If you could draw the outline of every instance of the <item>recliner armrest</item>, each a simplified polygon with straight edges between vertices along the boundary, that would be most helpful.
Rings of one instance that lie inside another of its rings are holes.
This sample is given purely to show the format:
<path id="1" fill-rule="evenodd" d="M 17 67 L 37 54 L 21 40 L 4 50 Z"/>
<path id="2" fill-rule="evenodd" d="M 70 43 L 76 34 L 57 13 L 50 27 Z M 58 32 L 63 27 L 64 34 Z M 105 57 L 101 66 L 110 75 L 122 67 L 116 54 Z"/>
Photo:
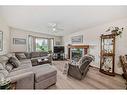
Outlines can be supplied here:
<path id="1" fill-rule="evenodd" d="M 80 65 L 77 64 L 69 63 L 69 66 L 78 67 Z"/>
<path id="2" fill-rule="evenodd" d="M 75 69 L 80 72 L 81 72 L 78 65 L 76 64 L 69 64 L 69 68 L 71 69 Z"/>
<path id="3" fill-rule="evenodd" d="M 127 72 L 127 63 L 124 64 L 125 68 L 124 66 L 125 69 L 126 74 Z"/>

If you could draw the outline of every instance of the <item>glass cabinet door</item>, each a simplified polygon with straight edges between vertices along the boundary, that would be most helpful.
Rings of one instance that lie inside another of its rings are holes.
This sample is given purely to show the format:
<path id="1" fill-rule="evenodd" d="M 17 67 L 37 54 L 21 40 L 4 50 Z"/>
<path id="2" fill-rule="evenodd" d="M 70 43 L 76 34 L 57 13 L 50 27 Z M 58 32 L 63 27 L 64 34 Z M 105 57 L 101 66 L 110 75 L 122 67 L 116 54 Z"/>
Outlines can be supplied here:
<path id="1" fill-rule="evenodd" d="M 101 35 L 101 53 L 100 68 L 100 72 L 110 75 L 114 75 L 114 67 L 115 53 L 115 36 L 111 34 L 109 35 Z"/>
<path id="2" fill-rule="evenodd" d="M 104 39 L 103 42 L 103 47 L 104 53 L 113 53 L 113 39 Z"/>
<path id="3" fill-rule="evenodd" d="M 107 72 L 112 72 L 112 66 L 113 60 L 112 56 L 104 56 L 103 61 L 102 68 L 101 66 L 102 70 L 103 70 Z"/>

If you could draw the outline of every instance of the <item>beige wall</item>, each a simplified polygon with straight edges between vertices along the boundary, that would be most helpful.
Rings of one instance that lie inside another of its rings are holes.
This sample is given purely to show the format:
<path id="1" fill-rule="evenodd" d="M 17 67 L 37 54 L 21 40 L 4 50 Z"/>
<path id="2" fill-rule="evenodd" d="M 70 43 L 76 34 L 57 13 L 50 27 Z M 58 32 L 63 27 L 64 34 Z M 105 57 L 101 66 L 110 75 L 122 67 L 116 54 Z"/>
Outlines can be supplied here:
<path id="1" fill-rule="evenodd" d="M 63 41 L 59 38 L 61 37 L 49 35 L 41 33 L 40 33 L 29 31 L 24 30 L 10 27 L 11 35 L 11 52 L 20 52 L 27 51 L 27 44 L 25 45 L 17 45 L 13 44 L 13 38 L 23 38 L 28 40 L 28 35 L 31 35 L 39 37 L 52 38 L 54 38 L 55 43 L 56 41 Z M 61 43 L 63 42 L 59 42 Z"/>
<path id="2" fill-rule="evenodd" d="M 59 36 L 55 37 L 55 44 L 56 46 L 58 42 L 60 44 L 58 45 L 63 45 L 63 37 L 62 36 Z"/>
<path id="3" fill-rule="evenodd" d="M 5 20 L 1 14 L 0 15 L 0 31 L 3 31 L 3 51 L 0 51 L 0 55 L 2 55 L 8 53 L 10 50 L 10 39 L 9 35 L 10 35 L 9 29 Z"/>
<path id="4" fill-rule="evenodd" d="M 89 29 L 85 29 L 81 31 L 78 31 L 69 35 L 64 37 L 64 43 L 65 47 L 69 44 L 71 44 L 71 37 L 74 36 L 79 35 L 83 35 L 83 44 L 91 45 L 90 46 L 90 48 L 89 53 L 94 55 L 96 59 L 95 62 L 91 63 L 92 66 L 99 67 L 100 65 L 100 35 L 104 33 L 107 33 L 105 32 L 108 27 L 113 26 L 123 27 L 127 26 L 127 19 L 123 19 L 121 20 L 120 20 L 109 23 L 102 25 L 97 26 L 92 28 L 92 27 Z M 119 55 L 122 55 L 127 54 L 127 43 L 124 41 L 127 41 L 127 27 L 126 27 L 123 32 L 122 35 L 121 39 L 120 37 L 117 37 L 116 42 L 116 50 L 115 65 L 115 72 L 121 74 L 122 72 L 122 68 L 120 67 L 119 60 Z M 67 47 L 66 49 L 66 55 L 67 53 Z"/>

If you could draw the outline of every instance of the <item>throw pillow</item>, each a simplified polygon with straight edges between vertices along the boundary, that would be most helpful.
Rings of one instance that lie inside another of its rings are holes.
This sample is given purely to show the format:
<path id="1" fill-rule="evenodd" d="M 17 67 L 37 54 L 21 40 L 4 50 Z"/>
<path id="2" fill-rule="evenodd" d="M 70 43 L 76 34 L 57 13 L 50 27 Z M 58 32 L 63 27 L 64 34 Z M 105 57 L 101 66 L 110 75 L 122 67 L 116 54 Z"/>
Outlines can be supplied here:
<path id="1" fill-rule="evenodd" d="M 16 68 L 20 66 L 21 62 L 14 56 L 13 57 L 9 57 L 11 58 L 7 61 L 12 64 L 14 68 Z"/>
<path id="2" fill-rule="evenodd" d="M 1 70 L 0 71 L 0 78 L 4 77 L 4 78 L 9 74 L 7 70 L 5 69 Z"/>
<path id="3" fill-rule="evenodd" d="M 9 59 L 7 56 L 2 55 L 1 57 L 0 55 L 0 62 L 3 66 L 4 68 Z"/>
<path id="4" fill-rule="evenodd" d="M 8 72 L 11 72 L 14 67 L 11 63 L 7 62 L 5 68 Z"/>
<path id="5" fill-rule="evenodd" d="M 24 53 L 17 53 L 16 56 L 19 60 L 26 59 L 27 59 Z"/>
<path id="6" fill-rule="evenodd" d="M 3 70 L 4 68 L 2 64 L 0 62 L 0 70 Z"/>
<path id="7" fill-rule="evenodd" d="M 13 56 L 15 56 L 15 54 L 13 53 L 9 53 L 5 55 L 9 58 Z"/>

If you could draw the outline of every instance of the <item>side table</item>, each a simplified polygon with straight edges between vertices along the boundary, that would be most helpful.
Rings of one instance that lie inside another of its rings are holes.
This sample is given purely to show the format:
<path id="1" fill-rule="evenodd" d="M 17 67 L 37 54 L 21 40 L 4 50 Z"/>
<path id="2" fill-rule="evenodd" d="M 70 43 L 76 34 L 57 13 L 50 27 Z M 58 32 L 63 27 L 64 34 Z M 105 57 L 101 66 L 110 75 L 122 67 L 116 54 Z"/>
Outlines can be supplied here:
<path id="1" fill-rule="evenodd" d="M 72 61 L 69 59 L 68 58 L 65 64 L 64 63 L 63 74 L 67 74 L 68 70 L 68 64 Z"/>
<path id="2" fill-rule="evenodd" d="M 15 90 L 16 88 L 16 86 L 17 82 L 13 82 L 15 83 L 11 83 L 10 86 L 11 86 L 10 89 Z"/>
<path id="3" fill-rule="evenodd" d="M 14 83 L 9 82 L 4 85 L 0 86 L 0 89 L 5 90 L 11 90 L 12 88 L 12 90 L 16 89 L 16 84 L 18 83 L 14 82 Z"/>

